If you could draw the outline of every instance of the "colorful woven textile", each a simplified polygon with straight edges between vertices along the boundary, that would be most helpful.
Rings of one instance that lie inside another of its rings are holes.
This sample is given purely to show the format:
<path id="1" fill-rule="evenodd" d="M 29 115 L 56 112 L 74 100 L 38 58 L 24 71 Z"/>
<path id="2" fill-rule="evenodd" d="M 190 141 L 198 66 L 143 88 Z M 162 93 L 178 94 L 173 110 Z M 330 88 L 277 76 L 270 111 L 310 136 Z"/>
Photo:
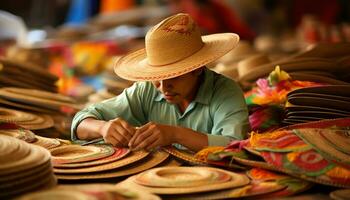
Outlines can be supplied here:
<path id="1" fill-rule="evenodd" d="M 298 126 L 290 127 L 286 130 L 282 129 L 272 132 L 261 134 L 252 134 L 250 140 L 250 147 L 259 152 L 266 162 L 285 172 L 313 181 L 326 184 L 346 187 L 350 187 L 350 173 L 348 145 L 350 142 L 350 138 L 347 131 L 339 131 L 350 128 L 349 119 L 340 119 L 338 120 L 326 120 L 315 123 L 306 124 Z"/>

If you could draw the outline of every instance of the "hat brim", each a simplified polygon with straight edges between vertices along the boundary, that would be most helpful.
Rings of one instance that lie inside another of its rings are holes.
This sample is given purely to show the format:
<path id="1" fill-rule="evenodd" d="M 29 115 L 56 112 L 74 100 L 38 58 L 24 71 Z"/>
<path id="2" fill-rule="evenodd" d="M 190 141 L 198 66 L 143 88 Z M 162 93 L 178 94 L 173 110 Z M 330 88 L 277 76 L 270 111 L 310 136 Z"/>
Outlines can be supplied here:
<path id="1" fill-rule="evenodd" d="M 157 166 L 160 165 L 166 161 L 169 156 L 169 154 L 163 151 L 157 151 L 153 153 L 148 155 L 148 156 L 134 162 L 125 165 L 121 167 L 116 170 L 111 170 L 95 172 L 84 173 L 64 174 L 56 174 L 56 177 L 61 180 L 80 180 L 84 179 L 85 180 L 114 178 L 126 176 L 138 173 Z"/>
<path id="2" fill-rule="evenodd" d="M 232 33 L 222 33 L 218 34 L 213 34 L 205 36 L 201 36 L 204 43 L 203 47 L 198 51 L 192 55 L 184 59 L 174 63 L 167 65 L 157 66 L 153 66 L 148 64 L 147 59 L 146 50 L 142 49 L 135 52 L 129 54 L 123 57 L 116 62 L 114 68 L 116 74 L 121 77 L 128 80 L 137 81 L 154 81 L 168 79 L 180 76 L 194 70 L 199 68 L 219 58 L 224 55 L 237 46 L 239 39 L 239 35 Z M 161 52 L 159 52 L 159 56 L 161 56 Z"/>
<path id="3" fill-rule="evenodd" d="M 310 70 L 326 71 L 331 73 L 336 70 L 336 67 L 334 67 L 334 63 L 327 59 L 317 58 L 287 58 L 289 59 L 284 59 L 270 63 L 264 64 L 260 66 L 255 67 L 248 71 L 243 75 L 240 76 L 239 79 L 240 82 L 253 82 L 260 78 L 262 78 L 269 75 L 270 72 L 274 70 L 277 65 L 279 65 L 281 70 L 283 70 L 289 72 L 301 71 Z"/>

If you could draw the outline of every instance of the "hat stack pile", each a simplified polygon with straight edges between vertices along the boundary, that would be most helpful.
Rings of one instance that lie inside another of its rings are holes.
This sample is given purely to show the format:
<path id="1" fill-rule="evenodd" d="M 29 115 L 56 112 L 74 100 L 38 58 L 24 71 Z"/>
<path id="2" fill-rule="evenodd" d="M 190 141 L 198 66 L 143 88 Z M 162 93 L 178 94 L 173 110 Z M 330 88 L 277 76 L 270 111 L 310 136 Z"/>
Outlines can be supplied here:
<path id="1" fill-rule="evenodd" d="M 0 58 L 0 87 L 16 87 L 42 90 L 52 92 L 57 92 L 57 86 L 54 84 L 58 81 L 58 77 L 49 73 L 47 70 L 33 64 L 32 63 L 16 61 L 12 59 Z"/>
<path id="2" fill-rule="evenodd" d="M 133 176 L 116 185 L 119 186 L 144 190 L 159 195 L 165 199 L 214 199 L 241 198 L 250 196 L 263 197 L 265 195 L 278 196 L 282 193 L 291 194 L 294 192 L 300 192 L 302 187 L 304 189 L 310 186 L 310 184 L 288 176 L 275 174 L 275 173 L 260 169 L 254 168 L 245 172 L 238 173 L 221 169 L 208 167 L 158 167 Z M 291 184 L 284 184 L 288 182 Z M 284 183 L 282 184 L 281 179 Z"/>
<path id="3" fill-rule="evenodd" d="M 0 107 L 0 124 L 1 122 L 0 130 L 0 134 L 8 135 L 26 141 L 26 142 L 41 146 L 47 149 L 50 149 L 64 144 L 68 144 L 71 142 L 65 140 L 53 138 L 47 138 L 53 135 L 50 133 L 53 132 L 54 121 L 50 115 L 26 112 L 17 110 Z M 34 134 L 33 131 L 37 134 L 43 135 L 43 137 Z M 43 134 L 46 131 L 51 134 Z"/>
<path id="4" fill-rule="evenodd" d="M 329 85 L 327 86 L 322 86 L 310 87 L 298 89 L 288 93 L 287 97 L 287 101 L 285 116 L 283 122 L 287 125 L 327 119 L 342 118 L 346 117 L 350 117 L 350 85 Z"/>
<path id="5" fill-rule="evenodd" d="M 238 79 L 241 85 L 245 86 L 254 84 L 257 79 L 266 77 L 277 66 L 278 66 L 289 74 L 293 80 L 310 81 L 322 83 L 338 85 L 349 84 L 347 79 L 343 74 L 350 74 L 348 66 L 349 62 L 348 55 L 349 57 L 350 45 L 348 44 L 318 44 L 307 50 L 294 55 L 278 59 L 272 62 L 261 56 L 252 56 L 240 61 L 238 67 L 239 77 Z"/>
<path id="6" fill-rule="evenodd" d="M 4 129 L 0 129 L 0 135 L 5 135 L 13 137 L 24 141 L 28 143 L 29 143 L 43 147 L 48 150 L 54 148 L 58 147 L 63 145 L 70 144 L 70 141 L 61 139 L 53 138 L 49 138 L 36 135 L 31 131 L 20 128 L 16 127 L 18 128 Z"/>
<path id="7" fill-rule="evenodd" d="M 60 185 L 52 189 L 44 191 L 26 194 L 18 198 L 18 200 L 44 199 L 68 199 L 91 200 L 105 200 L 109 199 L 114 200 L 118 199 L 129 200 L 127 199 L 134 200 L 161 200 L 158 196 L 150 193 L 146 191 L 136 190 L 132 188 L 119 187 L 111 184 L 75 184 L 73 185 Z"/>
<path id="8" fill-rule="evenodd" d="M 117 178 L 133 174 L 161 165 L 176 165 L 177 163 L 170 159 L 168 153 L 161 151 L 148 152 L 142 151 L 131 151 L 126 148 L 119 148 L 108 145 L 89 145 L 85 146 L 75 145 L 66 145 L 51 150 L 51 154 L 53 159 L 54 171 L 58 179 L 65 180 L 84 180 L 93 179 L 95 180 L 100 179 Z"/>
<path id="9" fill-rule="evenodd" d="M 250 180 L 246 175 L 220 169 L 207 167 L 159 167 L 144 172 L 129 178 L 119 185 L 132 188 L 138 188 L 157 194 L 167 195 L 186 194 L 205 192 L 227 189 L 236 188 L 249 184 Z"/>
<path id="10" fill-rule="evenodd" d="M 53 173 L 50 154 L 47 150 L 41 147 L 29 144 L 18 139 L 0 134 L 0 159 L 1 163 L 0 168 L 0 198 L 5 199 L 27 192 L 45 188 L 50 188 L 56 184 L 56 180 Z"/>
<path id="11" fill-rule="evenodd" d="M 9 106 L 16 108 L 45 113 L 53 113 L 62 112 L 66 110 L 79 110 L 83 107 L 78 104 L 71 98 L 67 96 L 61 94 L 43 91 L 43 90 L 28 89 L 20 88 L 8 87 L 0 88 L 0 103 Z"/>
<path id="12" fill-rule="evenodd" d="M 31 130 L 38 130 L 53 127 L 54 123 L 53 119 L 48 115 L 31 113 L 17 110 L 0 107 L 0 122 L 14 123 L 15 124 L 23 128 Z"/>

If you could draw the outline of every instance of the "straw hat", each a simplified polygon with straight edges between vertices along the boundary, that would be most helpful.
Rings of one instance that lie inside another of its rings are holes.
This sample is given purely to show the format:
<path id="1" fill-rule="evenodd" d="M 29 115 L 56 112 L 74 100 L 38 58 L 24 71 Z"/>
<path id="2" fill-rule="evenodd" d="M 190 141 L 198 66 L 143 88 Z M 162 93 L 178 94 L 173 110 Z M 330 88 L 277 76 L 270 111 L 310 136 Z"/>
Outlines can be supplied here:
<path id="1" fill-rule="evenodd" d="M 163 166 L 168 163 L 169 154 L 163 151 L 156 151 L 139 160 L 130 162 L 129 163 L 126 159 L 124 163 L 119 163 L 123 165 L 114 170 L 105 170 L 101 171 L 100 169 L 103 169 L 105 165 L 100 165 L 92 171 L 87 173 L 80 173 L 68 174 L 64 173 L 56 174 L 56 177 L 61 180 L 80 180 L 85 179 L 83 180 L 99 179 L 114 178 L 126 176 L 138 173 L 157 166 Z"/>
<path id="2" fill-rule="evenodd" d="M 55 168 L 70 168 L 83 167 L 87 167 L 104 164 L 107 163 L 113 162 L 122 158 L 126 156 L 131 151 L 127 148 L 121 148 L 113 147 L 115 151 L 113 152 L 115 153 L 110 156 L 96 160 L 90 161 L 81 162 L 77 163 L 69 163 L 55 164 Z"/>
<path id="3" fill-rule="evenodd" d="M 148 191 L 152 193 L 159 194 L 184 194 L 206 192 L 220 190 L 238 187 L 244 186 L 249 184 L 249 178 L 244 174 L 240 174 L 225 170 L 217 168 L 201 167 L 172 167 L 175 173 L 167 172 L 172 174 L 164 174 L 164 179 L 168 179 L 172 176 L 174 177 L 173 180 L 179 180 L 179 178 L 185 179 L 184 183 L 188 180 L 192 180 L 196 177 L 200 177 L 196 173 L 199 169 L 208 170 L 218 171 L 222 173 L 231 177 L 228 181 L 214 183 L 210 184 L 210 188 L 207 184 L 197 186 L 169 187 L 150 187 L 143 185 L 138 184 L 136 181 L 138 175 L 133 176 L 117 184 L 117 186 L 121 186 L 139 189 Z M 177 174 L 178 169 L 188 168 L 190 169 L 188 173 L 183 173 Z M 149 173 L 149 171 L 146 171 L 142 173 Z"/>
<path id="4" fill-rule="evenodd" d="M 79 174 L 96 172 L 100 172 L 110 170 L 114 170 L 118 168 L 122 167 L 143 159 L 150 154 L 148 153 L 150 152 L 142 151 L 136 151 L 129 153 L 128 156 L 116 161 L 95 166 L 78 168 L 59 168 L 61 169 L 55 168 L 54 171 L 55 173 L 66 174 Z"/>
<path id="5" fill-rule="evenodd" d="M 99 159 L 104 158 L 110 156 L 115 152 L 114 148 L 108 145 L 91 145 L 87 146 L 73 145 L 63 145 L 65 146 L 58 147 L 50 150 L 50 152 L 52 156 L 52 161 L 54 165 L 58 164 L 75 163 L 90 161 Z"/>
<path id="6" fill-rule="evenodd" d="M 219 58 L 224 55 L 236 46 L 239 40 L 239 35 L 232 33 L 224 33 L 201 36 L 197 25 L 188 14 L 181 13 L 165 19 L 148 31 L 145 40 L 145 44 L 146 48 L 127 55 L 116 62 L 114 69 L 117 75 L 128 80 L 139 81 L 153 81 L 173 78 L 185 74 L 201 67 Z"/>

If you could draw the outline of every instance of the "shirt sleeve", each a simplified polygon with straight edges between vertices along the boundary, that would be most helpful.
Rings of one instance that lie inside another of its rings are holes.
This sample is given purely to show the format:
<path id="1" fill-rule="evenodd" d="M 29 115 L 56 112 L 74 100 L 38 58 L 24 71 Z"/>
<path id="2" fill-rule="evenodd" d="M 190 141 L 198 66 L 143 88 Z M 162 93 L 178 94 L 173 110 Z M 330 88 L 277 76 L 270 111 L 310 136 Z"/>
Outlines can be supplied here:
<path id="1" fill-rule="evenodd" d="M 226 146 L 230 141 L 235 140 L 240 140 L 245 139 L 246 135 L 249 130 L 248 110 L 244 98 L 243 93 L 239 86 L 235 83 L 225 82 L 223 89 L 219 90 L 213 95 L 212 105 L 213 126 L 212 131 L 210 135 L 208 135 L 208 142 L 209 146 Z"/>
<path id="2" fill-rule="evenodd" d="M 78 126 L 84 119 L 89 118 L 93 118 L 106 121 L 119 117 L 125 120 L 129 123 L 134 126 L 139 126 L 145 122 L 145 116 L 141 106 L 142 98 L 143 87 L 141 83 L 136 83 L 129 88 L 125 89 L 121 94 L 113 98 L 103 101 L 99 103 L 93 104 L 76 113 L 73 119 L 71 129 L 71 139 L 74 141 L 78 139 L 76 135 L 76 131 Z"/>

